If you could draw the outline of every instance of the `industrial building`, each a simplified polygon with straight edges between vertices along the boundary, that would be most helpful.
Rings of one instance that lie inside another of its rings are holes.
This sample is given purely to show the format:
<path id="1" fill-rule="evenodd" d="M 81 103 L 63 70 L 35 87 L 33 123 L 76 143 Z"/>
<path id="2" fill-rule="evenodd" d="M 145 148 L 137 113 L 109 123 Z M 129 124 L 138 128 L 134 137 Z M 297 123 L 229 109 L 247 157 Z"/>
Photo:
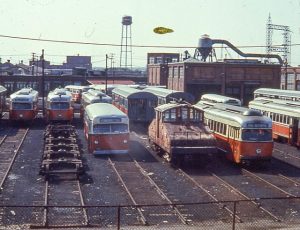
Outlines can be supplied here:
<path id="1" fill-rule="evenodd" d="M 253 97 L 253 91 L 259 87 L 280 88 L 281 80 L 281 72 L 282 60 L 279 55 L 265 54 L 248 54 L 242 52 L 229 42 L 225 40 L 215 39 L 211 39 L 205 34 L 199 41 L 198 47 L 195 51 L 194 56 L 187 57 L 186 59 L 178 62 L 169 62 L 161 61 L 161 63 L 150 63 L 148 58 L 148 85 L 155 85 L 166 84 L 167 88 L 191 93 L 198 100 L 203 93 L 216 93 L 233 97 L 240 99 L 245 106 Z M 240 55 L 245 59 L 226 59 L 213 61 L 213 44 L 225 44 Z M 160 53 L 158 56 L 163 57 Z"/>

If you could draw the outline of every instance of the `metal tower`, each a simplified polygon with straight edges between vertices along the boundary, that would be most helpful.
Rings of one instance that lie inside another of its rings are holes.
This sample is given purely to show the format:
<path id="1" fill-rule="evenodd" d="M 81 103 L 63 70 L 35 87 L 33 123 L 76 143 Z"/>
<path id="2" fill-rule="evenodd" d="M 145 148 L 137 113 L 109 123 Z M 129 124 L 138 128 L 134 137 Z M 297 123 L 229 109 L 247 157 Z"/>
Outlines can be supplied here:
<path id="1" fill-rule="evenodd" d="M 123 68 L 121 67 L 132 69 L 132 50 L 131 31 L 132 17 L 130 16 L 124 16 L 122 19 L 122 28 L 121 45 L 120 64 L 120 68 Z"/>
<path id="2" fill-rule="evenodd" d="M 267 54 L 271 54 L 273 52 L 280 52 L 284 53 L 282 55 L 283 60 L 287 63 L 291 63 L 291 38 L 289 26 L 279 25 L 272 24 L 270 13 L 269 15 L 266 27 L 266 52 Z M 272 39 L 273 31 L 275 30 L 282 31 L 283 38 L 283 42 L 282 47 L 272 45 Z"/>

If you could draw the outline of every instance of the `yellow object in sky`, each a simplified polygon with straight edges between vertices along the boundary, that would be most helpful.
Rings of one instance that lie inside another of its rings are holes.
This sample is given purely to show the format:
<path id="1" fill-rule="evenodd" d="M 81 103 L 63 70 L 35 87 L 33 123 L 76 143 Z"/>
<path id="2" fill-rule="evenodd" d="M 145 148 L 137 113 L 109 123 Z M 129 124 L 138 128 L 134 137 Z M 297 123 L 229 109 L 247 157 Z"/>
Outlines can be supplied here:
<path id="1" fill-rule="evenodd" d="M 171 33 L 174 31 L 172 29 L 163 27 L 157 27 L 153 29 L 154 32 L 158 34 L 162 34 Z"/>

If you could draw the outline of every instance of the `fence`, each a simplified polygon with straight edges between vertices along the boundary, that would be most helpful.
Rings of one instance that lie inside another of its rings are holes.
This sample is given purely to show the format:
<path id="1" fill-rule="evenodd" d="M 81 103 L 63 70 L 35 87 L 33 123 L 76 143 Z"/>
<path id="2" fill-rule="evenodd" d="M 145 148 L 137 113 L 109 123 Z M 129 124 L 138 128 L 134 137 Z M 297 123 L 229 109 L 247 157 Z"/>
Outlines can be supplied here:
<path id="1" fill-rule="evenodd" d="M 52 229 L 57 228 L 90 229 L 94 227 L 98 229 L 186 229 L 254 229 L 293 228 L 298 229 L 300 222 L 300 197 L 288 197 L 286 198 L 267 198 L 247 200 L 212 202 L 168 204 L 156 205 L 133 205 L 129 206 L 125 205 L 113 206 L 20 206 L 14 205 L 0 206 L 0 229 L 28 229 L 33 228 L 40 229 L 45 228 Z"/>

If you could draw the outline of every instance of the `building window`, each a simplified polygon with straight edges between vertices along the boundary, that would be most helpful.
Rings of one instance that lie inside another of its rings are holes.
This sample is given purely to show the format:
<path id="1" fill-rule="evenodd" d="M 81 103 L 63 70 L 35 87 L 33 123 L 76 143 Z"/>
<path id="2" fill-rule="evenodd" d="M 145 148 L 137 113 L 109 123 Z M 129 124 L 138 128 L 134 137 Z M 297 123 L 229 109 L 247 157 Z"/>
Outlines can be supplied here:
<path id="1" fill-rule="evenodd" d="M 173 78 L 173 68 L 171 67 L 169 67 L 169 76 L 167 77 L 172 78 Z"/>
<path id="2" fill-rule="evenodd" d="M 176 67 L 178 66 L 174 67 L 173 72 L 173 76 L 174 78 L 178 78 L 178 67 Z"/>
<path id="3" fill-rule="evenodd" d="M 180 66 L 179 69 L 179 78 L 183 78 L 184 76 L 184 70 L 183 66 Z"/>
<path id="4" fill-rule="evenodd" d="M 156 59 L 156 63 L 161 64 L 163 63 L 163 61 L 162 57 L 157 57 Z"/>
<path id="5" fill-rule="evenodd" d="M 155 64 L 155 57 L 150 57 L 149 60 L 149 64 Z"/>

